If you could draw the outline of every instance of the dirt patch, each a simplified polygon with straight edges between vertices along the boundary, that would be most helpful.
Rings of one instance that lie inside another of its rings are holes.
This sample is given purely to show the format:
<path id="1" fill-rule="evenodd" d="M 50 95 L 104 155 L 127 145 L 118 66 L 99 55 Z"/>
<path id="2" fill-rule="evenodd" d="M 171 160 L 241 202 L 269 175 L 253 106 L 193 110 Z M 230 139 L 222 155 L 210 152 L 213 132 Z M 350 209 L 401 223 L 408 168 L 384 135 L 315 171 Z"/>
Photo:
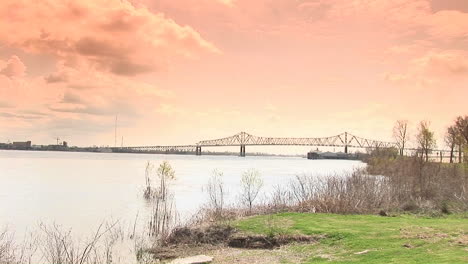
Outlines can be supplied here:
<path id="1" fill-rule="evenodd" d="M 248 250 L 237 248 L 224 247 L 210 251 L 206 251 L 205 254 L 213 256 L 214 260 L 213 264 L 250 264 L 254 263 L 261 264 L 280 264 L 285 263 L 296 264 L 303 263 L 315 255 L 315 252 L 311 251 L 299 252 L 291 249 L 289 245 L 274 249 L 250 249 Z"/>
<path id="2" fill-rule="evenodd" d="M 229 226 L 211 226 L 205 229 L 195 228 L 191 228 L 185 227 L 176 229 L 167 240 L 167 244 L 172 245 L 182 245 L 180 244 L 191 245 L 202 244 L 215 245 L 222 244 L 229 240 L 231 236 L 235 231 L 235 229 Z"/>
<path id="3" fill-rule="evenodd" d="M 211 226 L 204 228 L 189 228 L 185 227 L 176 229 L 166 241 L 165 246 L 150 249 L 147 252 L 153 255 L 154 258 L 162 261 L 199 254 L 208 254 L 208 252 L 219 252 L 225 250 L 232 252 L 244 252 L 242 249 L 247 249 L 255 251 L 264 256 L 269 254 L 264 251 L 278 251 L 283 246 L 293 243 L 313 243 L 324 237 L 322 236 L 288 235 L 265 236 L 259 235 L 248 235 L 238 232 L 233 228 L 229 226 Z M 236 251 L 234 249 L 241 250 Z"/>
<path id="4" fill-rule="evenodd" d="M 400 231 L 402 238 L 409 239 L 418 239 L 423 240 L 427 242 L 437 242 L 443 239 L 446 239 L 450 237 L 449 235 L 445 233 L 437 232 L 434 229 L 426 227 L 416 227 L 412 228 L 402 229 Z"/>
<path id="5" fill-rule="evenodd" d="M 177 258 L 180 256 L 180 252 L 179 248 L 167 246 L 163 247 L 157 247 L 148 249 L 147 252 L 153 256 L 153 258 L 161 260 L 168 260 Z"/>
<path id="6" fill-rule="evenodd" d="M 468 246 L 468 235 L 460 235 L 460 236 L 456 238 L 455 243 L 459 245 L 466 246 Z"/>
<path id="7" fill-rule="evenodd" d="M 229 247 L 237 248 L 252 249 L 272 249 L 295 242 L 306 243 L 316 242 L 318 239 L 318 237 L 307 236 L 295 235 L 290 235 L 272 236 L 274 237 L 266 236 L 255 236 L 249 235 L 251 236 L 237 236 L 230 239 L 228 243 Z"/>

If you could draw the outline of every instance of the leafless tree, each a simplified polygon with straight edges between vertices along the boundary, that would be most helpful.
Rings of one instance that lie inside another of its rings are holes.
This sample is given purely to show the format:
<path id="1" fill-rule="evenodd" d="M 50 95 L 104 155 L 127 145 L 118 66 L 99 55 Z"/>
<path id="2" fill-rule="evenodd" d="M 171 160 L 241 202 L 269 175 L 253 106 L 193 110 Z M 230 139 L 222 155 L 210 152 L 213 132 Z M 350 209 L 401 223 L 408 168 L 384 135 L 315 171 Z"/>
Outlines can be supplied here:
<path id="1" fill-rule="evenodd" d="M 419 150 L 421 154 L 421 158 L 425 159 L 426 163 L 427 162 L 429 158 L 429 154 L 436 145 L 436 140 L 434 136 L 434 131 L 433 133 L 430 129 L 430 123 L 427 121 L 421 121 L 419 125 L 418 132 L 416 136 L 416 138 L 418 145 Z"/>
<path id="2" fill-rule="evenodd" d="M 407 127 L 408 129 L 408 121 L 406 120 L 398 120 L 395 124 L 393 130 L 393 136 L 395 139 L 399 149 L 400 155 L 403 155 L 406 144 L 408 140 Z"/>
<path id="3" fill-rule="evenodd" d="M 456 118 L 455 122 L 455 126 L 459 134 L 459 141 L 460 141 L 458 146 L 459 150 L 459 162 L 461 162 L 462 158 L 462 154 L 461 154 L 463 150 L 468 144 L 468 116 L 460 116 Z M 468 159 L 466 159 L 466 152 L 465 154 L 465 158 L 468 162 Z"/>
<path id="4" fill-rule="evenodd" d="M 36 253 L 39 248 L 39 237 L 36 233 L 32 232 L 28 232 L 25 236 L 25 237 L 19 250 L 19 252 L 17 256 L 18 260 L 18 263 L 26 264 L 30 264 L 35 263 L 33 259 L 36 254 Z"/>
<path id="5" fill-rule="evenodd" d="M 249 209 L 249 213 L 253 212 L 252 211 L 253 204 L 257 197 L 260 191 L 263 186 L 263 180 L 260 175 L 259 171 L 254 169 L 249 169 L 243 173 L 241 180 L 241 189 L 240 198 L 243 203 L 247 205 Z"/>
<path id="6" fill-rule="evenodd" d="M 454 155 L 454 151 L 457 144 L 458 135 L 458 131 L 455 126 L 451 126 L 447 128 L 447 129 L 445 137 L 445 142 L 450 149 L 450 163 L 453 163 Z"/>
<path id="7" fill-rule="evenodd" d="M 212 175 L 209 180 L 205 188 L 206 191 L 209 197 L 209 199 L 210 207 L 214 209 L 216 218 L 217 217 L 221 217 L 222 213 L 224 207 L 225 193 L 223 178 L 223 173 L 217 170 L 214 170 Z"/>
<path id="8" fill-rule="evenodd" d="M 19 263 L 15 254 L 15 243 L 14 245 L 12 234 L 6 229 L 2 230 L 4 231 L 0 231 L 0 263 L 10 264 L 14 264 Z"/>

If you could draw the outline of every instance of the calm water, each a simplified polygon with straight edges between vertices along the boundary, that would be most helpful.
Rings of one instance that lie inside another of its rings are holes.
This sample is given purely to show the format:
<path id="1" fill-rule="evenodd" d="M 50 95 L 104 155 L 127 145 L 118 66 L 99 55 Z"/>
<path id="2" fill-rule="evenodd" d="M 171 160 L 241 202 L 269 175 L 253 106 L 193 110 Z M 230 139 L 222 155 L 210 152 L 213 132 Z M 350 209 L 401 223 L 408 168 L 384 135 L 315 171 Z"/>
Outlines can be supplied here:
<path id="1" fill-rule="evenodd" d="M 197 156 L 136 154 L 85 153 L 13 151 L 0 151 L 0 227 L 7 225 L 19 233 L 40 223 L 56 223 L 80 233 L 91 230 L 104 220 L 118 220 L 132 224 L 137 214 L 141 216 L 148 210 L 142 197 L 142 192 L 145 181 L 145 163 L 150 160 L 156 165 L 165 160 L 169 161 L 176 172 L 176 178 L 173 187 L 176 197 L 176 205 L 179 212 L 184 216 L 196 211 L 202 203 L 206 202 L 206 195 L 202 190 L 213 170 L 218 169 L 224 173 L 224 180 L 231 202 L 237 195 L 239 182 L 242 172 L 251 168 L 259 170 L 265 182 L 263 194 L 267 194 L 274 185 L 285 183 L 297 174 L 320 175 L 324 176 L 347 171 L 364 166 L 360 161 L 309 160 L 302 158 L 266 157 Z"/>

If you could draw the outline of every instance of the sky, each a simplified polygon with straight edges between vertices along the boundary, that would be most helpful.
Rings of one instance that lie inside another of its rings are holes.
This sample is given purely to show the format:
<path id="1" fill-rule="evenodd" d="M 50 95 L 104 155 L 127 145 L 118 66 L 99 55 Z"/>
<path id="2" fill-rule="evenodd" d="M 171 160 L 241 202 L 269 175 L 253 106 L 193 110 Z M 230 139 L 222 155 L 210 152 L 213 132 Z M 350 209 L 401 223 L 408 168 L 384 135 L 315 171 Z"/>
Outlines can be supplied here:
<path id="1" fill-rule="evenodd" d="M 397 119 L 408 120 L 413 135 L 420 120 L 429 120 L 438 138 L 438 145 L 443 146 L 443 133 L 457 115 L 468 115 L 468 1 L 462 0 L 85 0 L 79 1 L 57 0 L 2 0 L 0 6 L 0 142 L 30 140 L 35 144 L 52 144 L 59 138 L 77 146 L 114 145 L 116 115 L 118 144 L 130 145 L 173 145 L 192 144 L 202 140 L 229 136 L 244 131 L 258 136 L 285 137 L 319 137 L 336 135 L 346 131 L 361 137 L 392 141 L 392 127 Z"/>

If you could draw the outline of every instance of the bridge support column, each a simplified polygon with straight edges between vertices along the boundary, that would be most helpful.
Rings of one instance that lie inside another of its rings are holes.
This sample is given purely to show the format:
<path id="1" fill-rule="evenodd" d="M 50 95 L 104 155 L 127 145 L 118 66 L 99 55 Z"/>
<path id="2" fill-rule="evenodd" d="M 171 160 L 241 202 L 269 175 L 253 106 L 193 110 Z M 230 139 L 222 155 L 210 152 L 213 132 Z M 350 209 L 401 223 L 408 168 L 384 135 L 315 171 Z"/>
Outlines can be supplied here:
<path id="1" fill-rule="evenodd" d="M 347 155 L 348 153 L 348 134 L 349 133 L 345 132 L 345 147 L 344 151 Z"/>
<path id="2" fill-rule="evenodd" d="M 246 153 L 245 152 L 245 145 L 241 145 L 240 148 L 240 157 L 245 157 Z"/>
<path id="3" fill-rule="evenodd" d="M 202 153 L 201 146 L 197 146 L 196 149 L 196 154 L 197 156 L 201 156 Z"/>

